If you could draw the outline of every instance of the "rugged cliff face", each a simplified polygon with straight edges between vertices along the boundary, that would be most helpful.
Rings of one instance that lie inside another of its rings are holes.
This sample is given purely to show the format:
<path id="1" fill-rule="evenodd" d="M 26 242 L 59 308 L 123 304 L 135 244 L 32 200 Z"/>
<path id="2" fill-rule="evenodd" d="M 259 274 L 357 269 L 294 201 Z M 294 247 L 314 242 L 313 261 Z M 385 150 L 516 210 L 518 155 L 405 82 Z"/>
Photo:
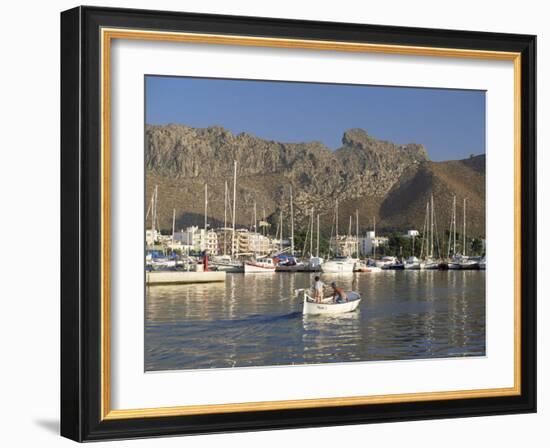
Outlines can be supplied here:
<path id="1" fill-rule="evenodd" d="M 172 209 L 176 208 L 178 226 L 204 222 L 204 184 L 208 182 L 210 221 L 217 225 L 224 221 L 224 190 L 226 180 L 231 191 L 234 159 L 238 165 L 237 222 L 243 225 L 251 224 L 253 202 L 257 203 L 258 217 L 277 215 L 281 209 L 288 215 L 290 185 L 293 189 L 296 220 L 299 226 L 312 206 L 321 215 L 322 227 L 331 227 L 335 198 L 340 201 L 343 220 L 358 207 L 363 230 L 369 227 L 373 217 L 377 217 L 379 228 L 422 227 L 426 197 L 434 192 L 442 222 L 442 227 L 446 227 L 450 196 L 456 194 L 459 201 L 466 194 L 471 202 L 472 233 L 484 236 L 484 159 L 452 162 L 430 162 L 425 148 L 418 144 L 399 145 L 375 139 L 362 129 L 350 129 L 343 134 L 342 147 L 334 152 L 319 142 L 286 143 L 264 140 L 246 133 L 236 135 L 218 126 L 201 129 L 178 125 L 146 126 L 145 136 L 146 192 L 148 201 L 154 185 L 159 185 L 161 226 L 170 228 Z"/>

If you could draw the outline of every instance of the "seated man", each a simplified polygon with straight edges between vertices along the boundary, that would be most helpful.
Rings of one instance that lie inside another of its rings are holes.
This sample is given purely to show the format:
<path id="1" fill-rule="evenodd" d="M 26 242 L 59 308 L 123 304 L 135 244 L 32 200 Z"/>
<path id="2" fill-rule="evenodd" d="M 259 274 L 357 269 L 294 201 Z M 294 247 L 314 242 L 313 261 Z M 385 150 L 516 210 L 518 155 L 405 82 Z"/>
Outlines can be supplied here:
<path id="1" fill-rule="evenodd" d="M 348 301 L 347 295 L 343 289 L 338 287 L 335 282 L 331 282 L 331 286 L 333 289 L 333 301 L 336 302 Z"/>

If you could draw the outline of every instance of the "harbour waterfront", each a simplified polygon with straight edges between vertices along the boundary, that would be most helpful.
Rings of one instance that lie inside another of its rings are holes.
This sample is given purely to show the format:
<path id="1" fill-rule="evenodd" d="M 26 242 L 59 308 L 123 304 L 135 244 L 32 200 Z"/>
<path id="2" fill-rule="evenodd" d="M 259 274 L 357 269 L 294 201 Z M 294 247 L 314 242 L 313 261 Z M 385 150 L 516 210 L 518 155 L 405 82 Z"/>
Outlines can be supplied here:
<path id="1" fill-rule="evenodd" d="M 356 312 L 334 316 L 304 316 L 301 310 L 302 304 L 294 295 L 295 289 L 311 287 L 315 273 L 228 274 L 224 283 L 155 286 L 146 288 L 145 329 L 145 371 L 153 371 L 286 365 L 477 356 L 485 356 L 485 271 L 450 271 L 387 271 L 376 273 L 324 274 L 321 279 L 326 283 L 335 281 L 346 290 L 358 291 L 364 297 Z"/>

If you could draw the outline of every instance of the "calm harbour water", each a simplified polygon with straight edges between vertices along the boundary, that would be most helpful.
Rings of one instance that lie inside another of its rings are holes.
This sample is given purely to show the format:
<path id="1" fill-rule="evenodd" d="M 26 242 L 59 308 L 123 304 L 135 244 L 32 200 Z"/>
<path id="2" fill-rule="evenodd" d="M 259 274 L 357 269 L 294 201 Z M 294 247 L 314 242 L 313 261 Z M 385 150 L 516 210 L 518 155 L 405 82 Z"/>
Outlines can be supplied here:
<path id="1" fill-rule="evenodd" d="M 227 274 L 226 283 L 146 287 L 145 332 L 145 370 L 197 369 L 383 360 L 395 360 L 485 355 L 485 271 L 387 271 L 380 273 L 360 273 L 344 275 L 322 275 L 324 283 L 334 280 L 346 290 L 359 291 L 363 298 L 358 311 L 337 316 L 302 316 L 300 301 L 294 298 L 293 289 L 311 286 L 315 274 L 304 273 L 244 274 Z"/>

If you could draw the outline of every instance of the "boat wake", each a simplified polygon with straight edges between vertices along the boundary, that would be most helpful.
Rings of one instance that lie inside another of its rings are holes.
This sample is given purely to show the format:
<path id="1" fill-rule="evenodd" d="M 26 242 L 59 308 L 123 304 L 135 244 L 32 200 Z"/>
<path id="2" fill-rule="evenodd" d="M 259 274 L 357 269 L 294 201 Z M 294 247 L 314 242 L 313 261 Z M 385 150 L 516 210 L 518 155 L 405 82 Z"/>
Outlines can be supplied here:
<path id="1" fill-rule="evenodd" d="M 259 323 L 266 324 L 270 323 L 283 321 L 287 320 L 291 320 L 295 318 L 301 317 L 302 314 L 301 311 L 294 311 L 289 313 L 277 315 L 251 315 L 245 318 L 247 322 L 254 323 Z"/>

